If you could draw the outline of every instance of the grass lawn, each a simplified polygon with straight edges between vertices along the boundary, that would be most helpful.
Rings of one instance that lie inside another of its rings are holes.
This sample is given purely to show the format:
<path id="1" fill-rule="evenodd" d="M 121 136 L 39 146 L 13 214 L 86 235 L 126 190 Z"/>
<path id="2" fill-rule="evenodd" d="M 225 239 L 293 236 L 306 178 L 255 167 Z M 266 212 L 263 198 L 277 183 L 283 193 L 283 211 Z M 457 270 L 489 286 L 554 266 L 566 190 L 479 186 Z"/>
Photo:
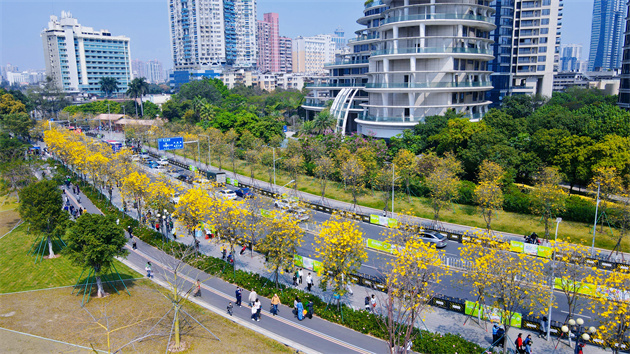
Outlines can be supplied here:
<path id="1" fill-rule="evenodd" d="M 45 259 L 35 264 L 35 256 L 27 254 L 34 243 L 38 240 L 37 236 L 27 232 L 28 224 L 23 224 L 0 240 L 0 282 L 0 293 L 6 293 L 63 286 L 74 285 L 81 274 L 82 269 L 71 264 L 68 258 L 63 256 L 52 259 Z M 123 279 L 134 278 L 143 276 L 115 260 L 116 267 Z M 56 247 L 55 254 L 59 251 Z M 49 252 L 46 247 L 46 254 Z M 5 219 L 0 224 L 4 224 Z"/>
<path id="2" fill-rule="evenodd" d="M 80 308 L 80 298 L 70 294 L 69 288 L 36 291 L 27 293 L 0 295 L 0 327 L 28 333 L 88 347 L 93 345 L 95 349 L 107 351 L 107 331 L 94 322 L 90 313 L 102 324 L 106 323 L 102 316 L 109 316 L 109 327 L 112 352 L 149 331 L 168 310 L 171 304 L 159 293 L 165 290 L 147 280 L 140 280 L 129 283 L 131 297 L 124 293 L 118 295 L 114 293 L 102 299 L 93 299 L 85 306 L 85 310 Z M 279 343 L 247 329 L 191 303 L 186 303 L 183 308 L 193 316 L 221 340 L 216 340 L 192 320 L 187 320 L 196 325 L 183 328 L 182 337 L 188 348 L 184 353 L 291 353 L 290 349 Z M 152 332 L 153 336 L 124 348 L 121 352 L 146 353 L 157 353 L 165 351 L 173 316 L 169 314 Z M 0 352 L 6 352 L 7 346 L 11 343 L 0 343 Z M 115 330 L 126 326 L 130 326 L 120 330 Z"/>

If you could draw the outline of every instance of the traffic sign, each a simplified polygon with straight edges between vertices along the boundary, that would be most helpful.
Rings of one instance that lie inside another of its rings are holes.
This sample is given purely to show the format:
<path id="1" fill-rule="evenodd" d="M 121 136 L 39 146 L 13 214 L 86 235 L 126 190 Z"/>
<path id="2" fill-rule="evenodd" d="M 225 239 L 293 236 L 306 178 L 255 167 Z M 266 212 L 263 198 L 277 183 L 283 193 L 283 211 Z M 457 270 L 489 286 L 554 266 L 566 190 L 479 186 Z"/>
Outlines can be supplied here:
<path id="1" fill-rule="evenodd" d="M 184 145 L 184 142 L 183 137 L 171 137 L 173 138 L 168 138 L 158 139 L 158 149 L 161 151 L 168 150 L 183 149 Z"/>

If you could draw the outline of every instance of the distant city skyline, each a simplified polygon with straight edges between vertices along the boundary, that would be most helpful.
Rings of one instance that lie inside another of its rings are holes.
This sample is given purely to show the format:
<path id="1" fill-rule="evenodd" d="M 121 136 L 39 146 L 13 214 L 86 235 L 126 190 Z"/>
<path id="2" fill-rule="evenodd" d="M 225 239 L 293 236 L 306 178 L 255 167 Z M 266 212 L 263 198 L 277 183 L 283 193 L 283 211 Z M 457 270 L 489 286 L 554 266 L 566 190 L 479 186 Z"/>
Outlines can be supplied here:
<path id="1" fill-rule="evenodd" d="M 0 65 L 4 66 L 9 63 L 19 66 L 21 70 L 37 70 L 45 67 L 40 31 L 46 26 L 50 15 L 60 15 L 61 11 L 68 11 L 83 24 L 98 29 L 108 29 L 114 36 L 121 35 L 128 36 L 131 40 L 131 58 L 146 61 L 156 59 L 162 62 L 166 70 L 173 67 L 169 31 L 168 2 L 164 0 L 137 0 L 127 1 L 119 0 L 80 2 L 76 1 L 40 0 L 0 0 Z M 292 38 L 322 34 L 331 34 L 339 27 L 343 28 L 347 38 L 351 38 L 360 27 L 355 21 L 362 12 L 364 0 L 317 1 L 311 0 L 257 0 L 257 19 L 262 19 L 265 12 L 277 12 L 281 23 L 280 35 Z M 564 3 L 562 38 L 562 44 L 583 44 L 583 54 L 583 60 L 588 56 L 593 0 L 571 0 Z"/>

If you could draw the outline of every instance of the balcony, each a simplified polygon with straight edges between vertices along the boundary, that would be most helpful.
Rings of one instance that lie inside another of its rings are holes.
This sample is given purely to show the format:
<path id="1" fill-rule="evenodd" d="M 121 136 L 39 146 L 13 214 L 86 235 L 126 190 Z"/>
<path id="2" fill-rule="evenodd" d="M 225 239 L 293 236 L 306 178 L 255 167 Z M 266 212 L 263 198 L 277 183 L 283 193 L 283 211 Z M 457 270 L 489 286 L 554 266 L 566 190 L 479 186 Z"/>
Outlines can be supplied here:
<path id="1" fill-rule="evenodd" d="M 368 58 L 363 60 L 338 60 L 334 62 L 324 64 L 325 67 L 329 66 L 346 65 L 364 64 L 368 64 L 369 62 Z"/>
<path id="2" fill-rule="evenodd" d="M 369 9 L 369 8 L 381 5 L 384 5 L 382 1 L 380 0 L 371 0 L 373 1 L 367 0 L 364 5 L 364 9 Z"/>
<path id="3" fill-rule="evenodd" d="M 310 83 L 306 84 L 306 87 L 312 88 L 319 87 L 325 88 L 346 87 L 363 87 L 366 85 L 363 83 Z"/>
<path id="4" fill-rule="evenodd" d="M 492 86 L 491 81 L 483 81 L 479 82 L 464 82 L 460 83 L 446 82 L 424 83 L 367 83 L 364 87 L 368 89 L 371 88 L 401 89 L 408 88 L 416 88 L 420 89 L 429 88 L 462 88 L 483 87 Z"/>
<path id="5" fill-rule="evenodd" d="M 387 24 L 391 23 L 407 21 L 426 20 L 466 20 L 481 21 L 489 23 L 494 25 L 494 21 L 492 17 L 480 16 L 469 14 L 462 14 L 440 13 L 434 14 L 422 14 L 412 15 L 398 16 L 385 18 L 383 24 Z"/>
<path id="6" fill-rule="evenodd" d="M 455 53 L 472 54 L 476 54 L 493 55 L 492 49 L 473 48 L 453 47 L 428 47 L 426 48 L 418 47 L 416 48 L 405 48 L 389 49 L 373 51 L 371 54 L 372 56 L 383 55 L 406 54 L 416 54 L 439 53 Z"/>

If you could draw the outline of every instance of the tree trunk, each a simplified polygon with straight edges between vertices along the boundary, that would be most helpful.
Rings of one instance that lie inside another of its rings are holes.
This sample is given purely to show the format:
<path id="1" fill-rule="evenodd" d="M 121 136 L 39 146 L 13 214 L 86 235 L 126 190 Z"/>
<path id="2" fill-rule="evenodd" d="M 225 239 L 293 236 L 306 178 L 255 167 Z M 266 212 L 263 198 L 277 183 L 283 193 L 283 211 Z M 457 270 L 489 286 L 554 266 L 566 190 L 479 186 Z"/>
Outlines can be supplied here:
<path id="1" fill-rule="evenodd" d="M 103 286 L 100 275 L 98 275 L 94 278 L 96 278 L 97 290 L 97 297 L 100 298 L 104 297 L 105 296 L 105 292 L 104 291 Z"/>
<path id="2" fill-rule="evenodd" d="M 49 236 L 48 234 L 47 239 L 49 250 L 49 258 L 54 258 L 55 256 L 53 249 L 52 239 L 50 235 Z"/>
<path id="3" fill-rule="evenodd" d="M 137 95 L 134 100 L 135 109 L 136 117 L 138 116 L 137 101 Z"/>

